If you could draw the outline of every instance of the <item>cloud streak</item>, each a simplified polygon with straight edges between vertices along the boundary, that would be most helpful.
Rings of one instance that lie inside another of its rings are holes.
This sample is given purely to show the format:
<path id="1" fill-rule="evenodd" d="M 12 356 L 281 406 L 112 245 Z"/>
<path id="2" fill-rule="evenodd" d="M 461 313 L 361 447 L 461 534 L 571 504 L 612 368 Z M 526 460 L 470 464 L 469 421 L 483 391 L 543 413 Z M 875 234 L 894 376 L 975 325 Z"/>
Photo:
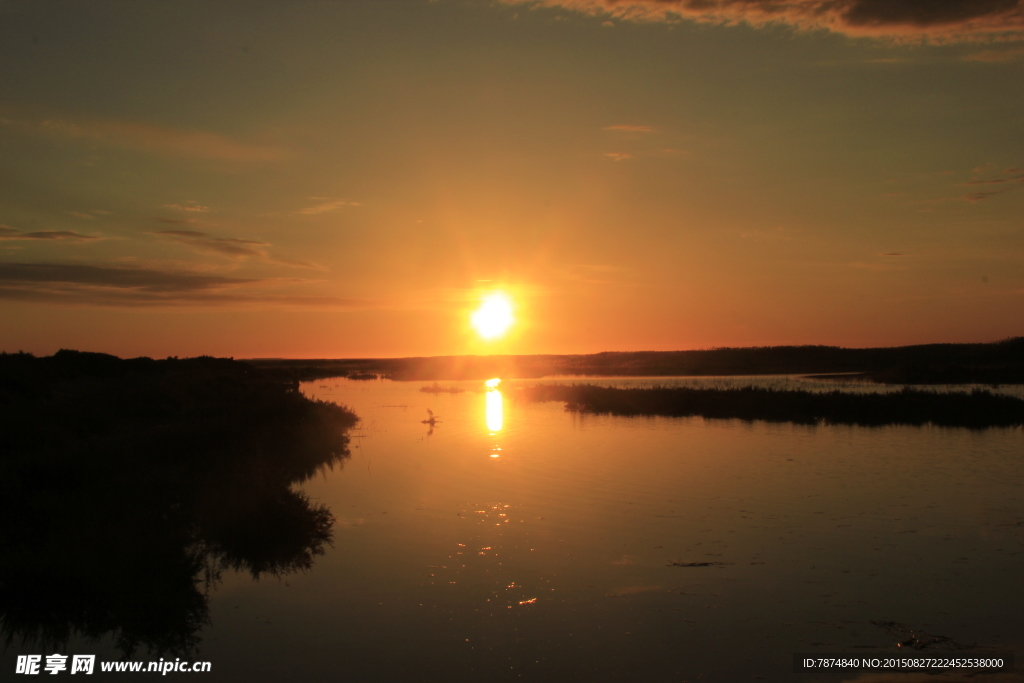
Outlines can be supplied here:
<path id="1" fill-rule="evenodd" d="M 786 25 L 801 31 L 826 30 L 847 35 L 885 38 L 893 40 L 922 40 L 934 42 L 997 39 L 1024 39 L 1024 8 L 1021 0 L 502 0 L 503 3 L 567 9 L 590 15 L 634 21 L 689 21 L 705 24 L 729 25 L 746 24 L 753 26 Z"/>
<path id="2" fill-rule="evenodd" d="M 162 230 L 154 233 L 163 237 L 187 246 L 200 253 L 210 253 L 233 259 L 253 259 L 295 267 L 324 270 L 322 266 L 312 263 L 278 258 L 270 255 L 267 249 L 271 244 L 261 241 L 227 237 L 219 237 L 203 232 L 191 230 Z M 156 219 L 162 222 L 170 222 L 170 219 Z"/>
<path id="3" fill-rule="evenodd" d="M 140 307 L 144 306 L 221 305 L 239 304 L 249 305 L 316 306 L 348 308 L 370 307 L 371 302 L 333 297 L 288 295 L 265 290 L 269 287 L 298 283 L 279 279 L 239 278 L 212 274 L 142 268 L 115 267 L 75 264 L 43 263 L 0 263 L 0 300 L 6 300 L 108 306 Z"/>
<path id="4" fill-rule="evenodd" d="M 30 240 L 53 241 L 82 242 L 86 242 L 102 240 L 103 238 L 99 236 L 84 234 L 72 231 L 41 231 L 25 232 L 4 225 L 0 225 L 0 240 Z"/>
<path id="5" fill-rule="evenodd" d="M 982 178 L 977 177 L 973 180 L 961 184 L 965 186 L 973 186 L 994 187 L 994 189 L 979 190 L 962 195 L 962 199 L 974 203 L 986 200 L 994 196 L 1006 193 L 1014 189 L 1014 185 L 1024 183 L 1024 168 L 1008 168 L 992 177 Z M 973 170 L 976 176 L 985 174 L 986 167 Z"/>
<path id="6" fill-rule="evenodd" d="M 188 245 L 198 251 L 210 253 L 214 253 L 232 258 L 265 258 L 267 255 L 265 250 L 260 248 L 270 246 L 268 243 L 247 239 L 215 237 L 207 233 L 188 230 L 164 230 L 157 233 L 177 242 Z"/>
<path id="7" fill-rule="evenodd" d="M 210 208 L 206 206 L 201 205 L 191 200 L 181 204 L 168 204 L 163 206 L 166 208 L 188 212 L 192 212 L 205 213 L 210 211 Z"/>

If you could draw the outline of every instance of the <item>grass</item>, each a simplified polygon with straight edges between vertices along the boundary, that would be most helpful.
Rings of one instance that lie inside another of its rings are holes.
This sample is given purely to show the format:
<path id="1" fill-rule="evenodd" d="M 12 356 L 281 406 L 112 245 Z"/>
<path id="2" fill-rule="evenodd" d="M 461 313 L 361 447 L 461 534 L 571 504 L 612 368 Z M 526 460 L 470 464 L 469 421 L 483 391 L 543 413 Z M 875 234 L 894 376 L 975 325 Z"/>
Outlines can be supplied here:
<path id="1" fill-rule="evenodd" d="M 753 387 L 731 389 L 666 388 L 662 387 L 628 389 L 583 385 L 542 384 L 522 389 L 523 395 L 532 401 L 564 401 L 568 410 L 576 412 L 630 416 L 644 415 L 678 417 L 699 416 L 718 419 L 757 420 L 803 424 L 842 424 L 868 426 L 933 424 L 943 426 L 976 428 L 1021 426 L 1024 422 L 1024 400 L 982 391 L 945 393 L 908 389 L 889 393 L 814 392 Z"/>

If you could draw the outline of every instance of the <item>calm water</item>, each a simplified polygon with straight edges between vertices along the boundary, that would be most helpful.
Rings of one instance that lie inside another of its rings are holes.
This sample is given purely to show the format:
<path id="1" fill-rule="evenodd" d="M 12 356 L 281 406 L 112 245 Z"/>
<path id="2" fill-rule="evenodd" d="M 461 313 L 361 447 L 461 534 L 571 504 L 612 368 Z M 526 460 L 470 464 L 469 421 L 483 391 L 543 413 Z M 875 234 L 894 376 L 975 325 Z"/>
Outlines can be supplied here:
<path id="1" fill-rule="evenodd" d="M 812 676 L 792 673 L 793 652 L 893 651 L 901 628 L 947 637 L 960 646 L 1024 652 L 1021 578 L 1024 574 L 1024 441 L 1021 430 L 819 427 L 688 419 L 575 416 L 559 404 L 517 402 L 514 382 L 486 392 L 481 382 L 444 382 L 464 393 L 423 393 L 421 383 L 337 379 L 303 384 L 305 394 L 348 405 L 361 417 L 347 462 L 303 485 L 308 495 L 330 507 L 337 519 L 333 546 L 309 572 L 255 582 L 246 574 L 229 574 L 211 592 L 211 623 L 203 630 L 199 658 L 213 662 L 205 681 L 433 681 L 520 680 L 823 681 L 858 680 L 858 674 Z M 73 642 L 67 651 L 107 653 L 108 646 Z M 429 408 L 440 422 L 424 425 Z M 896 622 L 888 631 L 871 621 Z M 671 563 L 713 563 L 685 568 Z"/>

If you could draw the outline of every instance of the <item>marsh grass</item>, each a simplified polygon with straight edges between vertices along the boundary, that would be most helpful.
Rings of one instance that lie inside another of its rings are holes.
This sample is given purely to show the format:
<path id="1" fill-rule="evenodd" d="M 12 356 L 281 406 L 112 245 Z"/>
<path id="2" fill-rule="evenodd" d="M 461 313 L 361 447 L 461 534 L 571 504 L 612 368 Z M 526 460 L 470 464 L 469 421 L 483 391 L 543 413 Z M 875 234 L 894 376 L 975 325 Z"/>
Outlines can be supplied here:
<path id="1" fill-rule="evenodd" d="M 677 417 L 700 416 L 708 418 L 754 420 L 803 424 L 843 424 L 867 426 L 932 424 L 942 426 L 978 428 L 1019 426 L 1024 424 L 1024 400 L 976 389 L 970 392 L 937 392 L 907 388 L 891 392 L 799 391 L 750 386 L 730 389 L 678 387 L 616 388 L 590 385 L 541 384 L 521 389 L 522 395 L 530 401 L 565 401 L 567 411 L 628 416 L 647 415 Z"/>

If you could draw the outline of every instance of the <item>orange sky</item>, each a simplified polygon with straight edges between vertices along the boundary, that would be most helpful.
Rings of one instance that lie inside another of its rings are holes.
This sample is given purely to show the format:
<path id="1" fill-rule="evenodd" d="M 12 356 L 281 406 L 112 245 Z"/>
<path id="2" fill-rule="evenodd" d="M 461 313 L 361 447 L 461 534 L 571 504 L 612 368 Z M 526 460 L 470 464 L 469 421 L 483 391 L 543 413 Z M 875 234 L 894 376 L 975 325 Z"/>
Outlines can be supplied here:
<path id="1" fill-rule="evenodd" d="M 250 2 L 86 3 L 44 1 L 0 4 L 0 337 L 0 350 L 48 354 L 65 347 L 131 356 L 352 357 L 503 353 L 561 353 L 803 343 L 861 346 L 946 341 L 989 341 L 1024 333 L 1024 13 L 1018 0 L 670 1 L 639 0 Z M 484 295 L 499 288 L 513 298 L 517 323 L 506 338 L 483 343 L 470 327 L 470 313 Z"/>

